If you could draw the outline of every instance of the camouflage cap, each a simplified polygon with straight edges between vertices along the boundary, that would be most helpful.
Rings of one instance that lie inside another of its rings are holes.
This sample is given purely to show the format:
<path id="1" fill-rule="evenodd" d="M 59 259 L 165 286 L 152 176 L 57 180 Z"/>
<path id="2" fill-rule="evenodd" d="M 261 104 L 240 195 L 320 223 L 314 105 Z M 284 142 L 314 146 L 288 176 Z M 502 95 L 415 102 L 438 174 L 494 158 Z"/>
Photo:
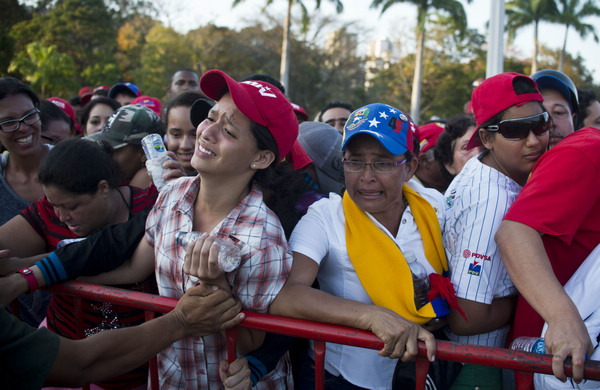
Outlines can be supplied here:
<path id="1" fill-rule="evenodd" d="M 101 131 L 85 137 L 92 140 L 105 140 L 115 149 L 128 145 L 132 145 L 141 146 L 141 139 L 150 134 L 164 134 L 162 123 L 157 115 L 150 109 L 144 106 L 136 105 L 128 105 L 119 108 L 113 113 Z"/>

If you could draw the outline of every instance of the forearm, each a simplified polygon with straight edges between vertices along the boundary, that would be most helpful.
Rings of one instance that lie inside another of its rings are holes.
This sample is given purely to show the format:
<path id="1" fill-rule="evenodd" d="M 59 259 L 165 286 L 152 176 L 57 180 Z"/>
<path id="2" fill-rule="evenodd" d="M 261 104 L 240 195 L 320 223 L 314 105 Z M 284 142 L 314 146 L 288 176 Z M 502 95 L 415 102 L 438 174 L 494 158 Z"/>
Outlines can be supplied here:
<path id="1" fill-rule="evenodd" d="M 473 335 L 491 332 L 511 323 L 516 303 L 516 297 L 495 298 L 490 305 L 461 298 L 457 298 L 460 306 L 463 310 L 467 318 L 466 322 L 459 312 L 452 310 L 448 317 L 448 323 L 454 334 L 461 335 Z"/>
<path id="2" fill-rule="evenodd" d="M 117 269 L 91 277 L 80 278 L 80 280 L 94 283 L 105 284 L 126 284 L 139 282 L 144 280 L 154 272 L 154 248 L 147 243 L 146 239 L 142 238 L 133 253 L 132 257 Z"/>
<path id="3" fill-rule="evenodd" d="M 237 352 L 245 355 L 259 348 L 262 344 L 265 338 L 265 332 L 244 328 L 238 328 L 237 335 L 237 347 L 236 345 Z"/>
<path id="4" fill-rule="evenodd" d="M 549 323 L 558 320 L 567 316 L 579 315 L 577 309 L 564 290 L 554 273 L 544 247 L 540 234 L 535 230 L 521 223 L 504 220 L 497 232 L 495 238 L 499 248 L 502 260 L 513 282 L 521 294 L 543 319 Z"/>
<path id="5" fill-rule="evenodd" d="M 16 257 L 0 260 L 0 275 L 8 275 L 21 269 L 31 267 L 36 261 L 40 260 L 47 255 L 44 254 L 34 256 L 25 258 L 18 258 Z"/>
<path id="6" fill-rule="evenodd" d="M 153 266 L 143 266 L 140 264 L 135 264 L 130 260 L 127 261 L 117 268 L 111 271 L 92 276 L 80 276 L 77 280 L 79 281 L 98 284 L 111 285 L 115 285 L 136 283 L 142 281 L 152 274 L 154 270 Z"/>
<path id="7" fill-rule="evenodd" d="M 330 294 L 303 284 L 286 284 L 274 301 L 270 306 L 269 314 L 329 323 L 363 329 L 368 329 L 368 321 L 365 321 L 366 314 L 375 306 L 334 296 Z"/>
<path id="8" fill-rule="evenodd" d="M 89 236 L 86 240 L 67 245 L 58 249 L 54 252 L 64 268 L 70 280 L 82 275 L 90 276 L 110 271 L 118 267 L 131 258 L 140 241 L 143 239 L 145 223 L 147 212 L 135 214 L 128 222 L 107 227 Z"/>
<path id="9" fill-rule="evenodd" d="M 21 295 L 26 293 L 29 291 L 29 287 L 27 281 L 21 274 L 16 273 L 5 277 L 1 278 L 0 283 L 0 305 L 7 306 L 15 299 Z"/>
<path id="10" fill-rule="evenodd" d="M 61 339 L 61 344 L 56 361 L 47 380 L 46 385 L 60 384 L 64 386 L 78 386 L 127 372 L 148 360 L 175 341 L 184 336 L 184 328 L 172 312 L 166 315 L 145 323 L 139 326 L 102 332 L 76 342 L 72 340 Z"/>

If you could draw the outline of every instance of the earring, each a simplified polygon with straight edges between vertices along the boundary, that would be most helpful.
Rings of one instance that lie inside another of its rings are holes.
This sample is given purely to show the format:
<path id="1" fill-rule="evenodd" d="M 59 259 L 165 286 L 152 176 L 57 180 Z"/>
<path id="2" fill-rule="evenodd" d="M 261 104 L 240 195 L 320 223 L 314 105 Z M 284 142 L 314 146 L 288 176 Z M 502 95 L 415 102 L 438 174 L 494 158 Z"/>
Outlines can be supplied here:
<path id="1" fill-rule="evenodd" d="M 252 164 L 251 166 L 254 170 L 256 168 L 256 164 Z"/>

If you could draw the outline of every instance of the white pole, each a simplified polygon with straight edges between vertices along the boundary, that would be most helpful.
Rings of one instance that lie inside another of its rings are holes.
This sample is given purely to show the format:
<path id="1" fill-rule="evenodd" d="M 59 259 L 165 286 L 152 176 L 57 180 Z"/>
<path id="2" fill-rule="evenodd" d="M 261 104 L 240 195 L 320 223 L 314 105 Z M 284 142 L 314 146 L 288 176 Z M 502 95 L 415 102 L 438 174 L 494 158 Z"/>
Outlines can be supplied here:
<path id="1" fill-rule="evenodd" d="M 486 78 L 490 77 L 503 72 L 504 31 L 505 11 L 505 0 L 490 0 L 490 16 L 488 40 L 487 62 L 486 69 Z"/>

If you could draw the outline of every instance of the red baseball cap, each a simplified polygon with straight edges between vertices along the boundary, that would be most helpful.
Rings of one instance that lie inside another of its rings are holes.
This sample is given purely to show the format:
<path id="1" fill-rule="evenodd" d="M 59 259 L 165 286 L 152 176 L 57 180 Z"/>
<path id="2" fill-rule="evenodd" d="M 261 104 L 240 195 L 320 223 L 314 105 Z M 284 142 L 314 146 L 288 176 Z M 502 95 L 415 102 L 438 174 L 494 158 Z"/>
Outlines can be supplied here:
<path id="1" fill-rule="evenodd" d="M 535 81 L 529 77 L 522 74 L 510 72 L 505 72 L 486 79 L 473 91 L 471 100 L 477 127 L 467 146 L 467 150 L 481 145 L 481 140 L 479 136 L 479 128 L 487 121 L 496 115 L 513 106 L 520 106 L 528 102 L 535 101 L 544 101 Z M 529 83 L 534 87 L 536 92 L 532 93 L 518 93 L 514 88 L 514 83 L 517 79 L 521 79 Z"/>
<path id="2" fill-rule="evenodd" d="M 81 104 L 83 105 L 87 104 L 90 100 L 93 93 L 92 89 L 90 87 L 86 86 L 86 87 L 81 88 L 78 93 L 78 95 L 80 98 Z"/>
<path id="3" fill-rule="evenodd" d="M 156 97 L 145 96 L 141 96 L 132 100 L 130 104 L 135 104 L 144 106 L 153 110 L 160 118 L 161 114 L 162 104 L 159 99 L 155 98 Z"/>
<path id="4" fill-rule="evenodd" d="M 79 125 L 76 120 L 74 110 L 70 104 L 70 103 L 63 99 L 58 97 L 51 97 L 46 100 L 51 102 L 60 108 L 71 120 L 78 133 L 81 133 L 81 129 Z"/>
<path id="5" fill-rule="evenodd" d="M 419 127 L 420 153 L 424 153 L 431 149 L 435 144 L 438 138 L 445 128 L 445 124 L 441 122 L 429 122 Z"/>
<path id="6" fill-rule="evenodd" d="M 267 127 L 277 144 L 279 152 L 280 159 L 285 158 L 291 150 L 292 146 L 298 135 L 298 123 L 292 106 L 285 96 L 274 86 L 264 81 L 252 80 L 238 82 L 220 70 L 210 70 L 203 75 L 200 80 L 200 88 L 208 97 L 216 101 L 220 99 L 225 93 L 229 92 L 237 108 L 249 119 L 263 126 Z"/>
<path id="7" fill-rule="evenodd" d="M 314 161 L 310 158 L 305 150 L 297 139 L 293 144 L 290 152 L 286 158 L 291 164 L 291 166 L 294 170 L 298 170 L 304 168 Z"/>
<path id="8" fill-rule="evenodd" d="M 110 89 L 110 87 L 106 85 L 100 85 L 93 89 L 93 93 L 96 93 L 98 91 L 105 90 L 109 91 Z"/>
<path id="9" fill-rule="evenodd" d="M 296 115 L 306 121 L 309 119 L 308 115 L 304 109 L 300 106 L 299 105 L 292 102 L 290 102 Z"/>

